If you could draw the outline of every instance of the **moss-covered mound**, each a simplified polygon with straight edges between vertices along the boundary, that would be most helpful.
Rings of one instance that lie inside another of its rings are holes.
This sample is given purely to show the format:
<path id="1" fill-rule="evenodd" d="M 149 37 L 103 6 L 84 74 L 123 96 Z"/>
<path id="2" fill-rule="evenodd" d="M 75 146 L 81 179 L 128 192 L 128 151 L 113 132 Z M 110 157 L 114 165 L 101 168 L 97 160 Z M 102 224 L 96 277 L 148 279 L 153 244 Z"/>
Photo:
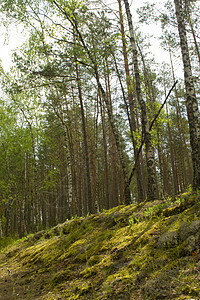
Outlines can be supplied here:
<path id="1" fill-rule="evenodd" d="M 0 299 L 91 299 L 200 299 L 200 196 L 188 193 L 174 199 L 169 199 L 165 201 L 145 202 L 138 205 L 120 206 L 105 212 L 82 218 L 73 219 L 57 226 L 48 231 L 42 231 L 18 241 L 0 252 Z"/>

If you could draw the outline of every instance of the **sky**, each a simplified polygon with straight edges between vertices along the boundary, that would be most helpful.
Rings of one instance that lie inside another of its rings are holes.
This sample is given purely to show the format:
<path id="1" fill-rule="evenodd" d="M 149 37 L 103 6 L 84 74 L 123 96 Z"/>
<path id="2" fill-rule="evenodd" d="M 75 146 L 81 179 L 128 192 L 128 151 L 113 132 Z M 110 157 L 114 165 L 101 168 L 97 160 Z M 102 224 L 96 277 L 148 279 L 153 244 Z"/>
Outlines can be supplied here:
<path id="1" fill-rule="evenodd" d="M 16 28 L 15 25 L 10 25 L 8 33 L 9 37 L 5 40 L 5 28 L 4 30 L 2 26 L 0 29 L 1 34 L 2 38 L 0 40 L 0 58 L 2 62 L 2 65 L 6 71 L 8 71 L 11 65 L 12 58 L 12 54 L 16 49 L 18 47 L 25 41 L 26 37 L 21 32 L 21 30 Z M 166 56 L 168 56 L 160 47 L 158 39 L 153 39 L 152 44 L 153 42 L 153 45 L 150 50 L 154 55 L 156 58 L 157 63 L 161 63 L 166 60 L 169 61 L 169 57 Z M 146 2 L 151 2 L 149 3 L 155 2 L 159 3 L 161 1 L 159 0 L 129 0 L 130 5 L 134 23 L 136 25 L 137 20 L 138 20 L 136 12 L 136 9 L 142 6 Z M 154 34 L 154 36 L 158 36 L 161 34 L 161 30 L 159 25 L 150 25 L 146 26 L 142 26 L 141 30 L 145 33 Z"/>
<path id="2" fill-rule="evenodd" d="M 12 54 L 16 49 L 18 47 L 24 42 L 26 38 L 25 37 L 21 32 L 19 29 L 17 29 L 15 25 L 10 25 L 8 32 L 8 35 L 2 25 L 0 28 L 1 35 L 0 44 L 0 57 L 2 64 L 2 65 L 6 71 L 8 71 L 11 65 L 12 59 Z"/>

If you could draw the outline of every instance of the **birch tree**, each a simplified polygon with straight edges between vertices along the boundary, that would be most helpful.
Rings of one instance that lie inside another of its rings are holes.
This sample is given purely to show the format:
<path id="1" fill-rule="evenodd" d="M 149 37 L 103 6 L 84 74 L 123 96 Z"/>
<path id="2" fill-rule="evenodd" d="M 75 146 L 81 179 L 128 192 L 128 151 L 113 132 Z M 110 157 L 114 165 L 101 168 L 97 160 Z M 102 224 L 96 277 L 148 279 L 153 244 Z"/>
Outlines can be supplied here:
<path id="1" fill-rule="evenodd" d="M 183 65 L 184 71 L 184 75 L 186 95 L 186 103 L 188 119 L 189 123 L 190 135 L 190 142 L 192 150 L 193 174 L 193 187 L 196 191 L 200 186 L 200 118 L 196 96 L 193 78 L 189 52 L 186 31 L 184 17 L 183 9 L 182 0 L 174 0 L 175 9 L 176 11 L 176 15 L 178 26 L 178 30 L 179 34 Z"/>
<path id="2" fill-rule="evenodd" d="M 149 131 L 149 126 L 148 122 L 146 105 L 143 99 L 142 95 L 140 78 L 138 62 L 138 55 L 133 27 L 132 16 L 131 14 L 128 0 L 124 0 L 129 29 L 131 46 L 132 50 L 133 57 L 134 71 L 135 78 L 136 92 L 136 96 L 141 109 L 142 127 L 143 134 L 146 148 L 147 166 L 148 179 L 148 183 L 147 198 L 150 200 L 155 200 L 156 196 L 156 182 L 154 170 L 154 158 L 152 145 L 151 140 L 151 135 Z"/>

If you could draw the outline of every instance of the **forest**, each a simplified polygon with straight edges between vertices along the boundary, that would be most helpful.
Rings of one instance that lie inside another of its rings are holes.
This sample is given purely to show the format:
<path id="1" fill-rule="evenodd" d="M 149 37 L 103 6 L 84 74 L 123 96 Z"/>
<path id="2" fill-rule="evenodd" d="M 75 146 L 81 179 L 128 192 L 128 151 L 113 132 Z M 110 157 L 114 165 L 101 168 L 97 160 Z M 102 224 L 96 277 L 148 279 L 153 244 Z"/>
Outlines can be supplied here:
<path id="1" fill-rule="evenodd" d="M 149 1 L 137 10 L 138 18 L 137 24 L 133 19 L 134 1 L 118 0 L 113 3 L 103 0 L 0 0 L 0 21 L 9 34 L 11 24 L 18 26 L 26 33 L 26 40 L 13 54 L 11 71 L 5 71 L 2 64 L 0 68 L 0 116 L 1 120 L 0 131 L 0 237 L 22 237 L 30 233 L 50 228 L 58 224 L 76 217 L 86 216 L 116 207 L 122 204 L 137 204 L 175 196 L 190 190 L 197 192 L 200 188 L 200 116 L 199 109 L 200 87 L 200 43 L 199 28 L 200 6 L 198 0 L 163 0 L 159 4 Z M 165 55 L 171 58 L 169 62 L 158 63 L 151 52 L 151 38 L 139 29 L 144 25 L 156 24 L 161 30 L 159 41 Z M 182 69 L 181 73 L 177 71 L 177 65 Z"/>

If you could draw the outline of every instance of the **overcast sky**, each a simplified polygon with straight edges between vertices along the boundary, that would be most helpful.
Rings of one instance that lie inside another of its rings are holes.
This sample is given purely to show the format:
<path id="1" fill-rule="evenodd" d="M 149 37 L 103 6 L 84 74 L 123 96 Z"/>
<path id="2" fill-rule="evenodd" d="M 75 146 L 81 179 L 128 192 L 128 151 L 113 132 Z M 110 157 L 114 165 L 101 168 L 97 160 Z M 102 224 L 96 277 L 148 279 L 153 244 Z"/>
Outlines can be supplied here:
<path id="1" fill-rule="evenodd" d="M 1 36 L 4 37 L 0 39 L 0 59 L 2 60 L 2 64 L 6 71 L 10 69 L 9 68 L 11 64 L 11 57 L 14 50 L 18 47 L 25 41 L 25 37 L 20 31 L 20 29 L 16 29 L 14 25 L 10 26 L 9 33 L 9 40 L 5 44 L 4 39 L 5 35 L 5 31 L 2 27 L 1 30 Z M 169 60 L 166 53 L 165 52 L 164 54 L 159 45 L 159 41 L 155 39 L 152 40 L 153 45 L 151 48 L 151 52 L 156 56 L 156 60 L 160 63 L 164 60 Z M 136 9 L 142 6 L 146 2 L 160 2 L 160 0 L 130 0 L 130 4 L 133 17 L 134 24 L 136 24 L 137 20 L 137 18 Z M 154 34 L 154 36 L 159 36 L 161 33 L 160 26 L 158 25 L 151 25 L 149 26 L 143 26 L 141 30 L 145 32 L 145 33 Z"/>

